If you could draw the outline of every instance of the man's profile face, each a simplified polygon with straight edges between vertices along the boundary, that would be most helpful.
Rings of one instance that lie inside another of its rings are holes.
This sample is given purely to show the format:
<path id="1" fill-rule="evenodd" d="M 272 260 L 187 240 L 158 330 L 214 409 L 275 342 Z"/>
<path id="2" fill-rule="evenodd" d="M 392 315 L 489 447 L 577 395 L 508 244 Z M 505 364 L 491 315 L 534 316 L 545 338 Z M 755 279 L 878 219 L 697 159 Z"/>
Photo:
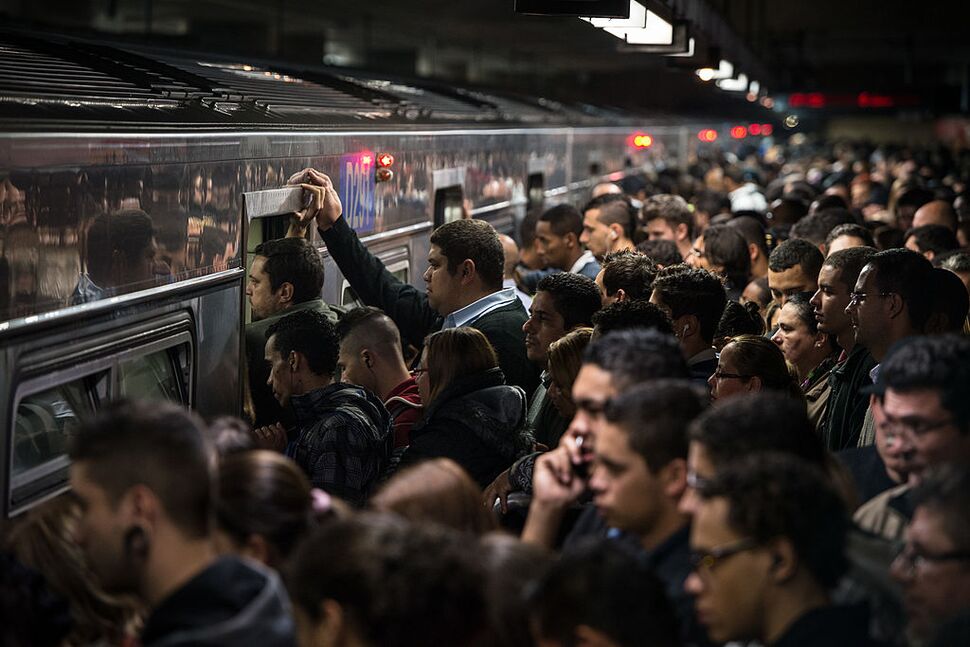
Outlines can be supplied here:
<path id="1" fill-rule="evenodd" d="M 610 373 L 594 364 L 587 363 L 582 365 L 574 383 L 572 393 L 572 399 L 576 406 L 576 412 L 569 426 L 569 432 L 593 440 L 605 420 L 604 410 L 610 399 L 615 396 L 617 392 Z"/>
<path id="2" fill-rule="evenodd" d="M 819 331 L 832 335 L 838 335 L 851 328 L 851 323 L 845 310 L 848 305 L 850 289 L 843 281 L 841 277 L 842 271 L 829 265 L 823 265 L 820 271 L 818 281 L 818 289 L 811 300 Z"/>
<path id="3" fill-rule="evenodd" d="M 892 564 L 890 575 L 903 587 L 903 599 L 909 624 L 907 633 L 919 640 L 929 640 L 942 624 L 970 607 L 970 559 L 941 560 L 932 558 L 965 551 L 966 547 L 959 547 L 946 531 L 947 527 L 942 513 L 928 506 L 918 506 L 915 511 L 912 521 L 906 532 L 906 544 L 902 553 Z"/>
<path id="4" fill-rule="evenodd" d="M 105 590 L 111 593 L 136 593 L 138 573 L 131 552 L 132 546 L 126 544 L 125 536 L 135 526 L 126 520 L 121 505 L 114 505 L 107 492 L 88 477 L 88 464 L 84 461 L 75 461 L 70 468 L 70 480 L 73 495 L 79 504 L 80 518 L 74 533 L 74 539 L 85 553 L 92 570 Z"/>
<path id="5" fill-rule="evenodd" d="M 579 241 L 600 261 L 610 250 L 611 245 L 610 237 L 612 230 L 606 225 L 602 224 L 599 220 L 600 209 L 591 209 L 585 212 L 583 220 L 583 232 Z"/>
<path id="6" fill-rule="evenodd" d="M 676 242 L 678 241 L 677 233 L 667 220 L 660 218 L 654 218 L 646 223 L 646 230 L 649 240 L 670 240 Z"/>
<path id="7" fill-rule="evenodd" d="M 460 271 L 456 271 L 454 275 L 449 271 L 448 260 L 438 245 L 431 245 L 428 257 L 428 267 L 423 276 L 426 283 L 426 293 L 429 305 L 441 315 L 446 316 L 459 309 L 462 291 L 462 275 Z"/>
<path id="8" fill-rule="evenodd" d="M 563 318 L 555 308 L 555 302 L 551 294 L 545 291 L 537 291 L 529 310 L 529 317 L 522 328 L 526 334 L 525 343 L 527 356 L 532 361 L 545 366 L 547 359 L 549 345 L 567 334 Z"/>
<path id="9" fill-rule="evenodd" d="M 881 409 L 884 417 L 883 425 L 904 436 L 907 444 L 912 446 L 913 457 L 910 466 L 910 478 L 917 480 L 926 467 L 947 462 L 966 462 L 970 457 L 970 437 L 961 432 L 952 413 L 944 408 L 939 389 L 923 388 L 901 391 L 888 387 L 883 398 Z"/>
<path id="10" fill-rule="evenodd" d="M 264 352 L 264 358 L 270 368 L 267 384 L 271 389 L 274 397 L 282 407 L 286 407 L 292 394 L 293 376 L 292 369 L 286 358 L 281 355 L 275 348 L 275 334 L 266 341 Z"/>
<path id="11" fill-rule="evenodd" d="M 559 236 L 553 230 L 550 222 L 539 220 L 536 225 L 536 238 L 539 254 L 545 266 L 560 269 L 565 271 L 570 269 L 569 257 L 570 253 L 567 236 Z"/>
<path id="12" fill-rule="evenodd" d="M 251 307 L 254 320 L 265 318 L 283 311 L 284 305 L 280 296 L 281 288 L 275 291 L 271 288 L 270 276 L 265 271 L 266 257 L 256 256 L 253 261 L 248 278 L 246 291 Z"/>

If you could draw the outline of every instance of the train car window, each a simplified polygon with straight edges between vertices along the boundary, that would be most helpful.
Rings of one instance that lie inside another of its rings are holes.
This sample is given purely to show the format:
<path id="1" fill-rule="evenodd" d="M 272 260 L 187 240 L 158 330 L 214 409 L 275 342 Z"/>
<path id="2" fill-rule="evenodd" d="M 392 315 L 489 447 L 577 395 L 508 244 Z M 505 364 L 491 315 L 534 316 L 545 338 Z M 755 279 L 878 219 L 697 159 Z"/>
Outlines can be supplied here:
<path id="1" fill-rule="evenodd" d="M 186 403 L 184 384 L 188 367 L 188 344 L 181 344 L 176 347 L 157 351 L 120 361 L 118 365 L 118 373 L 119 397 L 155 400 L 160 399 Z"/>
<path id="2" fill-rule="evenodd" d="M 109 397 L 109 370 L 103 369 L 87 375 L 77 376 L 55 385 L 39 383 L 25 385 L 24 392 L 17 403 L 12 438 L 10 474 L 10 488 L 11 508 L 44 494 L 57 485 L 66 483 L 68 462 L 66 454 L 71 437 L 76 433 L 80 420 L 94 411 L 100 403 Z"/>
<path id="3" fill-rule="evenodd" d="M 436 228 L 447 223 L 462 219 L 463 215 L 463 194 L 461 186 L 453 186 L 439 189 L 435 193 L 434 207 L 435 225 Z"/>
<path id="4" fill-rule="evenodd" d="M 602 168 L 600 163 L 596 162 L 591 162 L 589 166 L 589 175 L 593 176 L 597 176 L 601 175 Z"/>
<path id="5" fill-rule="evenodd" d="M 544 179 L 543 174 L 530 174 L 527 179 L 527 212 L 531 212 L 535 209 L 542 210 L 544 205 L 545 198 Z"/>
<path id="6" fill-rule="evenodd" d="M 352 308 L 364 305 L 346 279 L 342 282 L 340 305 L 347 308 Z M 385 265 L 390 274 L 403 283 L 410 283 L 410 268 L 408 260 L 404 259 L 391 264 Z"/>

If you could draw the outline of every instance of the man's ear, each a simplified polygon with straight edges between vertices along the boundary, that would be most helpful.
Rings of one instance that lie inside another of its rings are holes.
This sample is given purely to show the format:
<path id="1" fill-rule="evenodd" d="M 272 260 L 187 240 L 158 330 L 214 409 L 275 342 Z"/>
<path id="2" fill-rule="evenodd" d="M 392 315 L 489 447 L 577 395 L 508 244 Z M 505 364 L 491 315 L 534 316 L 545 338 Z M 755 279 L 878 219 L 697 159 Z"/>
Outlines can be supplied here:
<path id="1" fill-rule="evenodd" d="M 348 620 L 340 603 L 332 599 L 326 598 L 320 604 L 319 616 L 320 620 L 313 630 L 314 637 L 313 644 L 326 646 L 348 644 L 348 635 L 350 631 Z"/>
<path id="2" fill-rule="evenodd" d="M 294 297 L 294 292 L 295 292 L 293 284 L 289 282 L 283 282 L 277 291 L 280 301 L 286 303 L 292 302 Z"/>
<path id="3" fill-rule="evenodd" d="M 291 351 L 287 360 L 290 367 L 291 372 L 294 372 L 300 370 L 304 362 L 304 358 L 301 354 L 296 351 Z"/>
<path id="4" fill-rule="evenodd" d="M 660 472 L 661 481 L 664 493 L 667 497 L 676 502 L 680 500 L 687 488 L 687 463 L 685 459 L 679 458 L 675 458 L 662 468 Z"/>
<path id="5" fill-rule="evenodd" d="M 752 376 L 748 381 L 748 390 L 751 392 L 761 392 L 763 384 L 761 378 L 757 376 Z"/>
<path id="6" fill-rule="evenodd" d="M 776 583 L 781 584 L 791 579 L 797 572 L 799 565 L 799 559 L 790 540 L 786 539 L 778 539 L 771 543 L 770 549 L 772 558 L 770 577 Z"/>
<path id="7" fill-rule="evenodd" d="M 564 242 L 566 246 L 570 248 L 579 246 L 580 244 L 578 236 L 574 232 L 570 232 L 563 236 Z"/>
<path id="8" fill-rule="evenodd" d="M 688 225 L 684 223 L 679 223 L 675 229 L 675 237 L 677 241 L 689 239 Z"/>
<path id="9" fill-rule="evenodd" d="M 457 273 L 463 285 L 466 285 L 474 279 L 477 273 L 474 261 L 470 259 L 465 259 L 460 265 Z"/>
<path id="10" fill-rule="evenodd" d="M 621 302 L 627 300 L 628 298 L 626 294 L 624 289 L 620 288 L 616 291 L 615 295 L 617 302 Z"/>
<path id="11" fill-rule="evenodd" d="M 614 223 L 609 225 L 610 235 L 610 240 L 616 240 L 622 237 L 624 232 L 622 227 L 619 223 Z"/>
<path id="12" fill-rule="evenodd" d="M 757 259 L 760 252 L 760 247 L 755 243 L 749 243 L 748 246 L 749 252 L 749 256 L 753 264 L 753 262 Z"/>
<path id="13" fill-rule="evenodd" d="M 360 352 L 360 360 L 368 369 L 372 369 L 374 362 L 373 355 L 370 350 L 366 349 L 362 349 Z"/>
<path id="14" fill-rule="evenodd" d="M 136 524 L 143 527 L 153 527 L 157 521 L 160 508 L 158 499 L 154 492 L 145 485 L 139 484 L 131 487 L 122 498 L 118 507 L 119 511 L 126 517 L 125 525 Z"/>

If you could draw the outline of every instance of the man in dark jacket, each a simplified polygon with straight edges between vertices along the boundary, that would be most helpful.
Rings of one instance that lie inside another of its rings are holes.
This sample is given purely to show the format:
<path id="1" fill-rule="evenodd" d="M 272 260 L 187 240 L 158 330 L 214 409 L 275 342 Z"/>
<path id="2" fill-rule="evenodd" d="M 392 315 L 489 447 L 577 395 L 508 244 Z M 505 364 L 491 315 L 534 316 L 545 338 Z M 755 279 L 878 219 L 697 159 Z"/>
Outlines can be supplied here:
<path id="1" fill-rule="evenodd" d="M 213 480 L 210 451 L 204 440 L 202 421 L 170 402 L 124 403 L 113 404 L 82 426 L 70 451 L 72 492 L 80 502 L 81 516 L 75 534 L 101 584 L 110 592 L 135 595 L 149 611 L 139 642 L 146 647 L 259 645 L 290 647 L 296 644 L 288 597 L 276 574 L 234 557 L 217 557 L 211 534 Z"/>
<path id="2" fill-rule="evenodd" d="M 313 485 L 357 505 L 362 504 L 388 462 L 393 442 L 391 418 L 379 398 L 363 388 L 333 381 L 339 353 L 339 341 L 333 324 L 320 312 L 302 311 L 281 318 L 267 330 L 265 357 L 270 366 L 269 382 L 275 396 L 283 407 L 292 406 L 297 427 L 284 434 L 289 440 L 285 451 L 305 472 Z M 282 430 L 276 427 L 274 436 L 283 438 Z"/>
<path id="3" fill-rule="evenodd" d="M 299 216 L 305 224 L 314 220 L 330 254 L 359 297 L 367 304 L 381 308 L 397 325 L 405 342 L 419 348 L 428 334 L 443 328 L 471 326 L 481 331 L 496 350 L 500 366 L 509 384 L 519 386 L 531 394 L 539 384 L 539 372 L 526 356 L 522 327 L 526 319 L 526 313 L 513 288 L 502 289 L 504 253 L 496 231 L 486 222 L 479 220 L 461 220 L 445 224 L 432 233 L 427 269 L 423 277 L 428 287 L 425 294 L 393 277 L 380 261 L 365 248 L 344 218 L 339 197 L 329 177 L 312 169 L 306 169 L 290 178 L 290 184 L 301 184 L 311 195 L 311 205 Z"/>
<path id="4" fill-rule="evenodd" d="M 400 334 L 395 323 L 379 309 L 365 306 L 347 312 L 336 326 L 340 339 L 339 367 L 341 381 L 363 387 L 378 396 L 383 402 L 393 420 L 394 430 L 394 448 L 408 446 L 412 427 L 422 418 L 422 403 L 415 377 L 409 373 L 403 357 Z"/>
<path id="5" fill-rule="evenodd" d="M 324 267 L 317 250 L 304 238 L 285 238 L 270 241 L 257 245 L 249 272 L 246 292 L 251 306 L 253 322 L 246 325 L 246 353 L 250 389 L 255 414 L 254 427 L 261 427 L 279 422 L 291 424 L 267 385 L 268 369 L 263 358 L 266 330 L 283 315 L 302 310 L 319 311 L 332 321 L 336 321 L 336 315 L 320 297 L 324 281 Z"/>

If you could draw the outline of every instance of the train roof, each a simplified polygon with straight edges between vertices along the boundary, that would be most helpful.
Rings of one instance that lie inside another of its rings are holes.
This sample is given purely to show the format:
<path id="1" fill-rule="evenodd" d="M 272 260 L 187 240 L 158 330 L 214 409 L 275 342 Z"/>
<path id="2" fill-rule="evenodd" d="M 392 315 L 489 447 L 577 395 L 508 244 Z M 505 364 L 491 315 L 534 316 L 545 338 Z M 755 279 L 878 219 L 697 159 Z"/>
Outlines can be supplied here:
<path id="1" fill-rule="evenodd" d="M 0 33 L 0 119 L 9 131 L 70 124 L 70 128 L 167 128 L 193 126 L 202 128 L 263 129 L 280 127 L 309 129 L 401 125 L 554 125 L 601 126 L 629 124 L 644 117 L 606 108 L 586 105 L 569 105 L 541 98 L 525 97 L 451 85 L 436 81 L 397 78 L 393 76 L 322 66 L 307 66 L 271 61 L 250 62 L 220 55 L 159 49 L 66 36 L 4 29 Z"/>

